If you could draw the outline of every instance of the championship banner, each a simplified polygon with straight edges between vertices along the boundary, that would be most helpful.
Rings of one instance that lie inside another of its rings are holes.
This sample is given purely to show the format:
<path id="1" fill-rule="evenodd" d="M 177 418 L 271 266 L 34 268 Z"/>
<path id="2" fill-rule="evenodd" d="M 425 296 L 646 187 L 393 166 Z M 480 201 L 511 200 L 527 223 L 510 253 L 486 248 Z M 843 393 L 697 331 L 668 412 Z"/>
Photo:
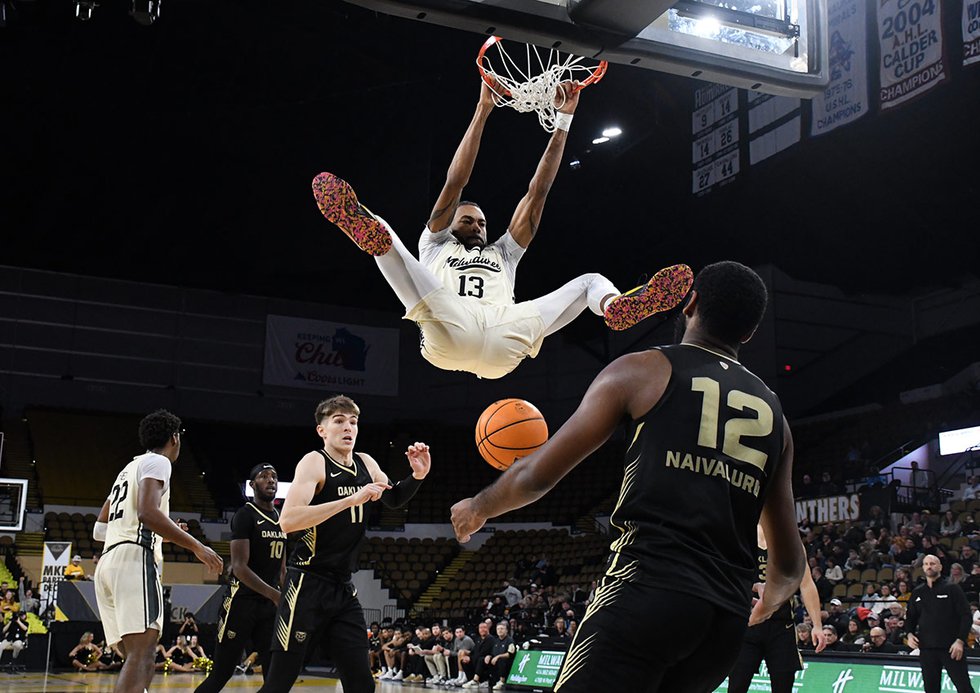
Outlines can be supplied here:
<path id="1" fill-rule="evenodd" d="M 921 693 L 923 689 L 923 680 L 917 657 L 907 656 L 908 662 L 900 665 L 887 664 L 822 661 L 809 660 L 804 662 L 804 670 L 796 672 L 793 684 L 793 693 Z M 757 675 L 752 678 L 748 691 L 769 693 L 771 686 L 768 670 L 763 662 Z M 941 691 L 956 691 L 945 669 L 942 674 Z M 980 671 L 975 671 L 975 666 L 971 661 L 969 675 L 975 689 L 980 682 Z M 729 691 L 727 679 L 714 693 Z"/>
<path id="2" fill-rule="evenodd" d="M 947 79 L 948 72 L 944 56 L 940 0 L 878 0 L 877 7 L 878 32 L 880 51 L 880 108 L 886 110 L 923 93 Z"/>
<path id="3" fill-rule="evenodd" d="M 980 0 L 964 0 L 963 5 L 962 24 L 963 42 L 963 64 L 967 65 L 980 62 Z"/>
<path id="4" fill-rule="evenodd" d="M 811 100 L 811 135 L 825 134 L 840 126 L 856 120 L 868 112 L 869 103 L 866 26 L 867 18 L 866 3 L 862 0 L 838 0 L 830 4 L 829 28 L 830 38 L 829 44 L 830 82 L 824 91 Z"/>
<path id="5" fill-rule="evenodd" d="M 283 316 L 268 315 L 267 319 L 263 383 L 270 385 L 393 396 L 398 394 L 398 356 L 399 330 L 335 323 Z"/>
<path id="6" fill-rule="evenodd" d="M 70 564 L 71 554 L 71 542 L 44 542 L 40 596 L 40 614 L 44 615 L 52 604 L 57 607 L 58 586 L 64 579 L 65 568 Z"/>
<path id="7" fill-rule="evenodd" d="M 829 522 L 840 522 L 846 520 L 857 521 L 860 516 L 860 499 L 857 494 L 835 496 L 795 501 L 797 522 L 807 519 L 813 524 L 821 524 Z"/>

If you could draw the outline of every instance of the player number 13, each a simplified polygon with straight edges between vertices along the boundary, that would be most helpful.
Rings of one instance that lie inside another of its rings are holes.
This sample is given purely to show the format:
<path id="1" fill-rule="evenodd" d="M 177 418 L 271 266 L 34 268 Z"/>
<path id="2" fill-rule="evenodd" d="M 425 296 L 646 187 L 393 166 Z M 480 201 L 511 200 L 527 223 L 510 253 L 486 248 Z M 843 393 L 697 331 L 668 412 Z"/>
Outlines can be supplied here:
<path id="1" fill-rule="evenodd" d="M 733 459 L 749 463 L 761 469 L 765 468 L 768 455 L 762 451 L 743 445 L 740 440 L 744 437 L 765 437 L 773 432 L 773 411 L 765 400 L 739 390 L 731 390 L 727 396 L 727 407 L 742 412 L 749 410 L 755 413 L 755 417 L 731 418 L 724 423 L 724 437 L 721 449 L 723 453 Z M 693 377 L 691 387 L 692 391 L 703 393 L 703 399 L 698 440 L 699 445 L 707 448 L 718 449 L 718 428 L 721 398 L 720 382 L 711 378 L 703 377 Z"/>

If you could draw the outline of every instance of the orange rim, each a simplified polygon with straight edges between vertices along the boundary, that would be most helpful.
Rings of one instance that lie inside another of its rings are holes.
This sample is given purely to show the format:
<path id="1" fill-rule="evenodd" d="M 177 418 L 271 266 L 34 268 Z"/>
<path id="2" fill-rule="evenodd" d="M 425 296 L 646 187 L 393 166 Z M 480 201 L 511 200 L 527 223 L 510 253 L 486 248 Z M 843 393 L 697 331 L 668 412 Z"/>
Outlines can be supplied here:
<path id="1" fill-rule="evenodd" d="M 494 88 L 492 76 L 484 69 L 485 54 L 488 49 L 495 44 L 504 40 L 498 36 L 490 36 L 481 47 L 478 53 L 477 64 L 482 79 L 489 87 Z M 580 90 L 601 80 L 604 76 L 608 68 L 608 62 L 602 59 L 589 77 L 578 85 L 577 90 Z M 508 97 L 513 96 L 508 89 L 501 87 L 504 91 L 504 95 Z"/>

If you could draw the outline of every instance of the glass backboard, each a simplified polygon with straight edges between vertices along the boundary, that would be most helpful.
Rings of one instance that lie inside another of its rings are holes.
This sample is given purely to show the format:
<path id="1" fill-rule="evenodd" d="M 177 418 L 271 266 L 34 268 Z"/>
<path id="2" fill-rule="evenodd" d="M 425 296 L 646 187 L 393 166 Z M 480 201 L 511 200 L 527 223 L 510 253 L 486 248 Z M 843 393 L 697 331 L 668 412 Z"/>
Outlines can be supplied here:
<path id="1" fill-rule="evenodd" d="M 820 92 L 828 84 L 827 0 L 682 0 L 671 5 L 654 20 L 634 35 L 625 35 L 595 27 L 596 12 L 592 12 L 590 25 L 578 24 L 573 20 L 577 7 L 570 12 L 569 2 L 580 6 L 589 0 L 347 0 L 352 3 L 389 14 L 547 47 L 560 47 L 562 51 L 637 67 L 661 71 L 773 94 L 808 97 Z M 616 26 L 617 22 L 610 20 L 607 26 Z"/>

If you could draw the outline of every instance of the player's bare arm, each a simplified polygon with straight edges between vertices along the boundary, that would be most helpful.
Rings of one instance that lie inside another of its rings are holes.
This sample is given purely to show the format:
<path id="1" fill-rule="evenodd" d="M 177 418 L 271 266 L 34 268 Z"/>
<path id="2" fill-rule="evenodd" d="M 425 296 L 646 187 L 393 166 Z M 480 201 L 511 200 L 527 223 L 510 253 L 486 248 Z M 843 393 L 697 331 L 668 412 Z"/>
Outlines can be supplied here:
<path id="1" fill-rule="evenodd" d="M 230 542 L 232 569 L 236 578 L 258 594 L 263 596 L 278 605 L 281 596 L 280 591 L 269 585 L 263 580 L 249 567 L 250 551 L 250 539 L 235 539 Z"/>
<path id="2" fill-rule="evenodd" d="M 605 368 L 593 382 L 576 411 L 551 439 L 538 450 L 511 467 L 492 485 L 482 491 L 474 498 L 460 501 L 452 507 L 452 520 L 458 541 L 464 542 L 490 518 L 530 504 L 543 496 L 580 462 L 606 442 L 625 414 L 637 419 L 658 401 L 669 379 L 670 371 L 667 359 L 656 351 L 625 355 Z M 635 385 L 639 382 L 645 383 L 639 388 Z"/>
<path id="3" fill-rule="evenodd" d="M 355 494 L 338 500 L 310 506 L 310 502 L 315 494 L 321 489 L 325 480 L 325 471 L 320 453 L 312 452 L 304 456 L 297 466 L 295 477 L 286 496 L 279 520 L 282 532 L 291 533 L 312 527 L 341 512 L 368 502 L 377 500 L 389 486 L 385 483 L 375 481 L 365 486 Z"/>
<path id="4" fill-rule="evenodd" d="M 817 653 L 822 652 L 827 644 L 822 622 L 820 597 L 810 571 L 805 569 L 800 587 L 800 592 L 804 606 L 812 621 L 813 627 L 811 637 Z"/>
<path id="5" fill-rule="evenodd" d="M 568 132 L 559 128 L 554 131 L 529 186 L 527 193 L 517 206 L 510 222 L 509 231 L 517 243 L 523 248 L 527 248 L 536 233 L 539 226 L 545 202 L 559 170 Z M 564 82 L 559 85 L 562 95 L 555 98 L 559 113 L 572 115 L 577 107 L 580 93 L 576 83 Z"/>
<path id="6" fill-rule="evenodd" d="M 761 598 L 755 605 L 750 616 L 749 625 L 760 623 L 767 619 L 799 589 L 806 567 L 805 555 L 797 529 L 791 482 L 793 453 L 792 435 L 784 416 L 784 446 L 782 459 L 765 502 L 760 520 L 768 545 L 768 563 L 765 587 Z"/>
<path id="7" fill-rule="evenodd" d="M 213 550 L 206 546 L 180 527 L 159 509 L 163 493 L 163 481 L 148 477 L 139 481 L 138 494 L 138 518 L 140 522 L 164 540 L 172 542 L 189 550 L 213 573 L 220 575 L 223 567 L 223 561 Z"/>
<path id="8" fill-rule="evenodd" d="M 446 180 L 434 206 L 427 224 L 429 231 L 438 232 L 447 228 L 450 224 L 464 188 L 468 183 L 477 157 L 486 120 L 494 108 L 494 95 L 486 83 L 481 81 L 481 94 L 473 117 L 455 153 L 447 174 Z"/>

